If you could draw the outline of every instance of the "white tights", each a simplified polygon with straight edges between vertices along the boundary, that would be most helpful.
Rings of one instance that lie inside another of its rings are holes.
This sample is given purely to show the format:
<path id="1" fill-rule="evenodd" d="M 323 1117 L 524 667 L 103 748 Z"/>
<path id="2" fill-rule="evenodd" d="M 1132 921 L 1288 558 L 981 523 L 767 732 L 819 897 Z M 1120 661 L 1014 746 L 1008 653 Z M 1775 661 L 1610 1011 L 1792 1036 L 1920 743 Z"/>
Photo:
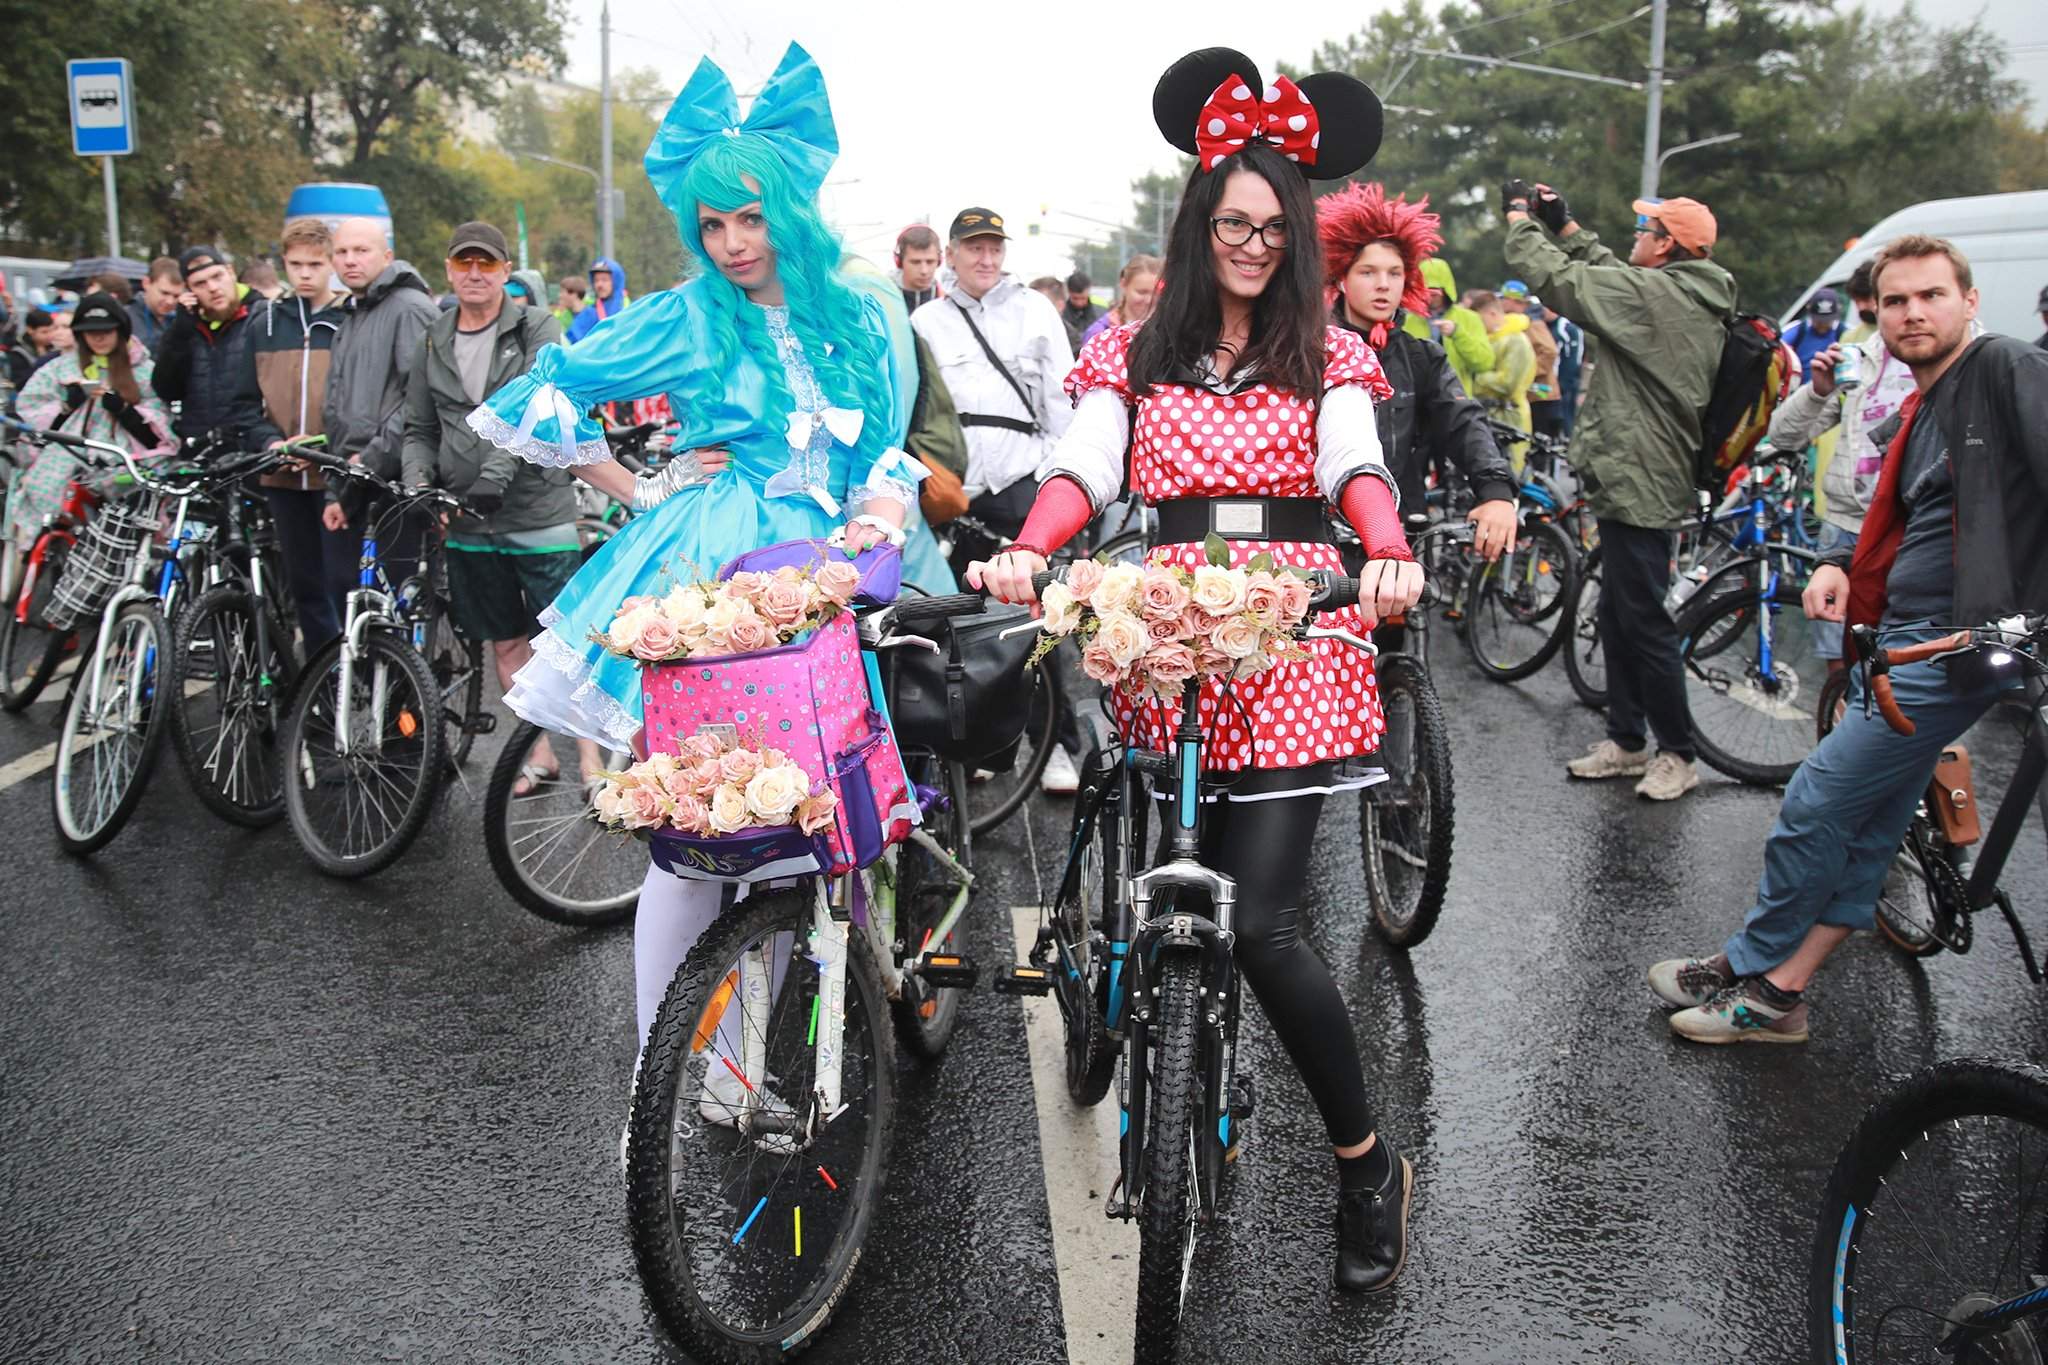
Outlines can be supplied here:
<path id="1" fill-rule="evenodd" d="M 684 880 L 651 863 L 639 897 L 634 934 L 638 1045 L 643 1048 L 661 1003 L 677 971 L 691 949 L 719 915 L 724 883 Z M 744 899 L 747 888 L 742 884 L 737 893 Z"/>

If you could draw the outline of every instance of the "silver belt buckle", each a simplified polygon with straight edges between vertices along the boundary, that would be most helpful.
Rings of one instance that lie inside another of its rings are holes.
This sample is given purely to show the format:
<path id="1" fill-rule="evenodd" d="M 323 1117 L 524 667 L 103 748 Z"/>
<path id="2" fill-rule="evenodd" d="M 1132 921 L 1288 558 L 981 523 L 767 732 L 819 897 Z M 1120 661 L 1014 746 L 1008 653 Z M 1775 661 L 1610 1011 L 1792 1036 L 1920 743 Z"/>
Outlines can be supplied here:
<path id="1" fill-rule="evenodd" d="M 1263 501 L 1219 498 L 1211 501 L 1210 528 L 1220 535 L 1248 539 L 1267 539 L 1267 510 Z"/>

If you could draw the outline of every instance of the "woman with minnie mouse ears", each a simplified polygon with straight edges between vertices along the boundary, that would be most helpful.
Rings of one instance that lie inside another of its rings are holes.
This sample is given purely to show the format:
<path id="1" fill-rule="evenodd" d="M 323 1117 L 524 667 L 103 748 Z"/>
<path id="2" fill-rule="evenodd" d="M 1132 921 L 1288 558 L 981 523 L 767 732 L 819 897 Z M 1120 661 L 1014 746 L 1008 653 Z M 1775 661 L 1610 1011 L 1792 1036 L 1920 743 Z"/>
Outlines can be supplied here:
<path id="1" fill-rule="evenodd" d="M 1362 82 L 1331 72 L 1265 86 L 1249 57 L 1225 48 L 1187 55 L 1164 74 L 1154 94 L 1155 119 L 1171 144 L 1199 158 L 1177 212 L 1152 317 L 1102 332 L 1086 345 L 1066 385 L 1077 406 L 1072 426 L 1041 470 L 1045 482 L 1017 541 L 967 576 L 1005 602 L 1033 601 L 1032 575 L 1118 493 L 1128 446 L 1132 487 L 1160 511 L 1154 560 L 1192 567 L 1204 563 L 1204 537 L 1223 535 L 1238 566 L 1264 551 L 1283 564 L 1342 571 L 1326 529 L 1325 505 L 1337 505 L 1369 551 L 1358 608 L 1323 618 L 1357 633 L 1418 601 L 1424 581 L 1402 535 L 1395 482 L 1382 457 L 1373 407 L 1392 393 L 1371 350 L 1356 333 L 1328 325 L 1316 217 L 1306 178 L 1345 177 L 1370 160 L 1381 139 L 1381 104 Z M 1330 974 L 1296 924 L 1317 820 L 1326 795 L 1385 779 L 1359 762 L 1374 753 L 1385 729 L 1370 658 L 1335 641 L 1316 640 L 1307 655 L 1224 689 L 1212 679 L 1200 694 L 1209 740 L 1205 761 L 1218 786 L 1202 830 L 1204 860 L 1236 880 L 1235 957 L 1322 1113 L 1338 1165 L 1336 1287 L 1357 1293 L 1386 1289 L 1403 1266 L 1413 1167 L 1375 1127 L 1349 1013 Z M 1113 695 L 1126 739 L 1152 749 L 1168 748 L 1179 703 L 1140 703 Z"/>
<path id="2" fill-rule="evenodd" d="M 1427 317 L 1429 291 L 1421 269 L 1441 244 L 1438 215 L 1429 212 L 1427 198 L 1412 204 L 1374 183 L 1351 186 L 1316 201 L 1326 280 L 1334 292 L 1333 321 L 1363 337 L 1383 365 L 1397 397 L 1375 407 L 1376 425 L 1386 462 L 1393 471 L 1404 504 L 1421 507 L 1430 464 L 1455 466 L 1472 486 L 1476 501 L 1467 518 L 1476 524 L 1474 547 L 1486 560 L 1497 558 L 1516 532 L 1516 483 L 1490 434 L 1483 406 L 1464 392 L 1442 347 L 1401 328 L 1402 311 Z M 1398 649 L 1401 643 L 1383 632 L 1378 641 L 1383 648 Z"/>

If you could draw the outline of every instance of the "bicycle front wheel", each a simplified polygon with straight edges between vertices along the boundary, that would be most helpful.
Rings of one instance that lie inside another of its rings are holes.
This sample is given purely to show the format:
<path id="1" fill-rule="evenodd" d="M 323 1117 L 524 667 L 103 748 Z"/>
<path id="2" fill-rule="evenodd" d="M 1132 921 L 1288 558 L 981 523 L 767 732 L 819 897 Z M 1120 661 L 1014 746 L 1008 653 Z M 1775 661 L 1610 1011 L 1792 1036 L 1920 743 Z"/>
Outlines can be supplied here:
<path id="1" fill-rule="evenodd" d="M 256 596 L 236 584 L 223 584 L 207 591 L 183 617 L 178 630 L 179 694 L 170 710 L 172 740 L 184 771 L 201 803 L 223 820 L 250 828 L 267 827 L 284 815 L 283 767 L 277 744 L 284 701 L 290 687 L 293 665 L 281 617 L 264 622 L 268 648 L 259 647 Z"/>
<path id="2" fill-rule="evenodd" d="M 692 1358 L 709 1362 L 775 1362 L 804 1348 L 825 1325 L 847 1290 L 881 1198 L 892 1131 L 895 1054 L 881 983 L 862 930 L 850 926 L 837 1064 L 839 1108 L 827 1111 L 828 1077 L 819 1074 L 819 1031 L 831 1028 L 832 1009 L 822 969 L 811 948 L 814 884 L 797 889 L 749 896 L 713 924 L 678 970 L 652 1025 L 635 1093 L 629 1138 L 628 1209 L 635 1258 L 647 1293 L 664 1325 Z"/>
<path id="3" fill-rule="evenodd" d="M 1389 779 L 1361 792 L 1360 822 L 1363 864 L 1374 929 L 1388 944 L 1406 950 L 1426 940 L 1440 916 L 1451 864 L 1454 811 L 1450 746 L 1441 704 L 1426 670 L 1413 658 L 1395 653 L 1379 659 L 1379 692 L 1388 725 L 1379 755 Z"/>
<path id="4" fill-rule="evenodd" d="M 66 706 L 55 767 L 54 812 L 59 843 L 66 852 L 79 856 L 99 850 L 116 837 L 138 805 L 162 746 L 169 695 L 177 686 L 169 626 L 154 601 L 136 601 L 122 607 L 109 628 L 103 650 L 76 675 Z"/>
<path id="5" fill-rule="evenodd" d="M 1140 1236 L 1134 1360 L 1137 1365 L 1169 1365 L 1176 1360 L 1181 1318 L 1191 1273 L 1200 1206 L 1196 1153 L 1203 1098 L 1199 1064 L 1201 1048 L 1201 957 L 1184 949 L 1159 954 L 1156 1022 L 1151 1025 L 1146 1104 L 1148 1119 L 1143 1159 L 1145 1174 L 1139 1219 Z"/>
<path id="6" fill-rule="evenodd" d="M 554 922 L 577 927 L 605 927 L 631 919 L 649 862 L 644 844 L 599 825 L 583 782 L 575 741 L 526 722 L 515 729 L 497 757 L 487 783 L 484 804 L 485 847 L 494 872 L 504 889 L 532 913 Z M 545 735 L 558 765 L 554 773 L 530 778 L 527 792 L 514 793 L 534 748 Z M 621 770 L 633 760 L 627 751 L 601 753 L 601 765 L 608 771 Z"/>
<path id="7" fill-rule="evenodd" d="M 423 828 L 444 759 L 438 688 L 423 659 L 389 630 L 370 629 L 344 687 L 343 640 L 332 642 L 312 660 L 290 708 L 283 738 L 286 767 L 286 808 L 294 834 L 316 868 L 332 877 L 355 878 L 378 872 L 402 855 Z"/>
<path id="8" fill-rule="evenodd" d="M 1754 584 L 1694 599 L 1676 622 L 1695 741 L 1701 758 L 1716 769 L 1747 784 L 1770 785 L 1786 783 L 1813 747 L 1815 697 L 1826 677 L 1826 662 L 1818 651 L 1796 587 L 1780 579 L 1766 601 Z"/>
<path id="9" fill-rule="evenodd" d="M 69 543 L 51 536 L 41 563 L 23 569 L 35 579 L 7 594 L 4 609 L 0 609 L 0 710 L 15 714 L 33 703 L 52 679 L 62 659 L 69 632 L 45 624 L 51 596 L 70 547 Z M 25 590 L 29 601 L 24 612 L 18 599 Z"/>
<path id="10" fill-rule="evenodd" d="M 441 718 L 445 733 L 444 748 L 446 763 L 457 768 L 465 764 L 472 749 L 483 712 L 484 660 L 482 642 L 468 639 L 456 629 L 446 594 L 436 593 L 429 621 L 424 654 L 439 694 Z"/>
<path id="11" fill-rule="evenodd" d="M 1808 1309 L 1809 1358 L 1853 1365 L 1936 1361 L 2039 1362 L 2048 1346 L 2048 1296 L 2038 1291 L 2048 1273 L 2048 1072 L 2031 1065 L 1962 1058 L 1923 1070 L 1871 1108 L 1840 1154 L 1827 1186 L 1810 1259 Z"/>
<path id="12" fill-rule="evenodd" d="M 1569 607 L 1577 579 L 1577 554 L 1563 533 L 1548 521 L 1532 520 L 1522 525 L 1511 553 L 1481 567 L 1472 581 L 1466 610 L 1465 637 L 1472 657 L 1486 677 L 1508 683 L 1528 677 L 1540 670 L 1562 646 L 1570 621 Z"/>

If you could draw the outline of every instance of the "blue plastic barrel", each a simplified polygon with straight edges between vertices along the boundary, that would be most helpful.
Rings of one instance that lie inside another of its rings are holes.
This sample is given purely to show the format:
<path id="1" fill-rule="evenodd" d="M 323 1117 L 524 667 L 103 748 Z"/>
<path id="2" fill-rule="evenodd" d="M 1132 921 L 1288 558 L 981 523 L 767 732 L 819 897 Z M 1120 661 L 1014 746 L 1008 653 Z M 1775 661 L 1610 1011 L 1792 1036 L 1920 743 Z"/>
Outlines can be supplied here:
<path id="1" fill-rule="evenodd" d="M 365 218 L 380 222 L 384 227 L 388 246 L 392 243 L 392 220 L 387 200 L 379 188 L 369 184 L 345 182 L 304 183 L 295 188 L 288 199 L 285 214 L 286 221 L 303 217 L 317 218 L 325 222 L 331 229 L 345 218 Z"/>

